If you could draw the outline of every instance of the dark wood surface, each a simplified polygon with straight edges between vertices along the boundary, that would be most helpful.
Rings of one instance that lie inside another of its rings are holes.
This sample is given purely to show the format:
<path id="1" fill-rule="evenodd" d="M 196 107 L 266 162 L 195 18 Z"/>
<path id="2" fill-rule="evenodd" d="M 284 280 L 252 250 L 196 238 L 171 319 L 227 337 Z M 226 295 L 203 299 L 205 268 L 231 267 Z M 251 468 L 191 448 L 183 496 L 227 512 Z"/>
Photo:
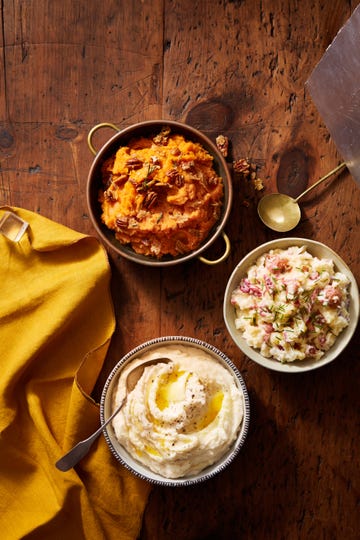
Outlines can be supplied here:
<path id="1" fill-rule="evenodd" d="M 1 4 L 2 22 L 0 29 L 0 203 L 27 208 L 82 232 L 96 234 L 89 219 L 85 195 L 87 175 L 93 158 L 85 141 L 90 128 L 100 122 L 112 122 L 121 128 L 142 120 L 160 118 L 183 121 L 201 129 L 214 140 L 220 132 L 230 138 L 233 158 L 248 157 L 257 165 L 266 190 L 258 194 L 248 182 L 234 180 L 234 202 L 226 230 L 233 246 L 229 259 L 216 267 L 205 267 L 198 259 L 168 269 L 150 269 L 110 254 L 113 270 L 113 290 L 118 327 L 97 392 L 111 367 L 125 352 L 147 339 L 172 334 L 195 336 L 222 349 L 241 370 L 250 393 L 252 415 L 250 432 L 244 449 L 229 468 L 206 484 L 184 489 L 154 488 L 144 518 L 141 540 L 300 539 L 356 539 L 360 537 L 359 518 L 360 487 L 359 470 L 359 330 L 344 353 L 332 364 L 314 372 L 294 376 L 268 371 L 250 361 L 236 348 L 226 330 L 222 315 L 222 302 L 225 285 L 236 263 L 251 249 L 268 240 L 282 236 L 265 228 L 257 217 L 256 202 L 262 194 L 279 190 L 295 195 L 342 160 L 303 84 L 336 34 L 359 3 L 355 0 L 237 0 L 152 0 L 134 1 L 6 0 Z M 302 203 L 302 221 L 290 235 L 321 240 L 341 255 L 360 282 L 359 237 L 360 189 L 347 171 L 323 184 Z M 105 130 L 95 136 L 98 149 L 113 134 Z M 222 248 L 214 245 L 209 255 Z"/>

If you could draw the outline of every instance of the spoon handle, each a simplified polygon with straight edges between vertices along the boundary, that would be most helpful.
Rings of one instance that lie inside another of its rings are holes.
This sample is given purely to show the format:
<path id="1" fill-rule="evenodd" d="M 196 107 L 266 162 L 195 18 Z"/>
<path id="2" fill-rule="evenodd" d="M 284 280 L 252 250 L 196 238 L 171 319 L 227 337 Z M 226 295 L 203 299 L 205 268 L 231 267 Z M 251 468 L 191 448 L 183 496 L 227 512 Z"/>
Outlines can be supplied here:
<path id="1" fill-rule="evenodd" d="M 69 470 L 72 468 L 87 454 L 95 440 L 99 437 L 103 430 L 119 412 L 125 403 L 127 395 L 123 400 L 119 406 L 105 422 L 90 436 L 86 439 L 76 444 L 70 451 L 57 461 L 55 465 L 59 470 L 64 472 Z"/>
<path id="2" fill-rule="evenodd" d="M 343 162 L 325 175 L 307 189 L 297 197 L 294 201 L 297 202 L 310 191 L 332 175 L 336 173 L 347 165 Z"/>

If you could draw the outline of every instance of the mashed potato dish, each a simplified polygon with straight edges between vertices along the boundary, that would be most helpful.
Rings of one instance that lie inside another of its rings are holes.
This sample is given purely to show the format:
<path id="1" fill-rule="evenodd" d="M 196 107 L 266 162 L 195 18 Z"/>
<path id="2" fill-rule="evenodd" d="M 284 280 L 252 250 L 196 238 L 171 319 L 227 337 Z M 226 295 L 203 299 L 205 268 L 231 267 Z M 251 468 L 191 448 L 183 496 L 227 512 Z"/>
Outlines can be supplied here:
<path id="1" fill-rule="evenodd" d="M 125 394 L 125 382 L 127 373 L 139 363 L 153 358 L 166 357 L 172 361 L 168 364 L 159 363 L 145 367 L 143 374 L 134 388 L 129 394 L 125 405 L 113 421 L 113 427 L 117 439 L 132 457 L 155 472 L 167 478 L 178 478 L 196 474 L 218 461 L 225 454 L 237 437 L 243 421 L 244 407 L 244 396 L 232 373 L 208 353 L 196 347 L 177 345 L 168 345 L 144 354 L 125 367 L 114 393 L 114 408 L 120 404 Z"/>
<path id="2" fill-rule="evenodd" d="M 103 187 L 100 191 L 99 199 L 102 207 L 102 220 L 108 228 L 114 231 L 115 236 L 120 243 L 131 246 L 135 252 L 160 259 L 165 256 L 178 256 L 196 250 L 207 237 L 211 229 L 220 218 L 223 196 L 223 179 L 216 174 L 213 165 L 213 157 L 198 143 L 186 140 L 182 135 L 171 133 L 169 128 L 165 128 L 155 137 L 141 137 L 131 140 L 127 146 L 120 147 L 115 155 L 105 161 L 102 167 L 102 179 Z"/>
<path id="3" fill-rule="evenodd" d="M 334 343 L 336 338 L 349 323 L 349 279 L 342 273 L 335 271 L 332 259 L 320 259 L 309 254 L 304 247 L 293 246 L 286 249 L 274 249 L 263 255 L 249 269 L 246 275 L 232 294 L 231 301 L 236 311 L 235 325 L 249 346 L 259 350 L 264 357 L 273 358 L 283 363 L 311 359 L 319 360 Z"/>

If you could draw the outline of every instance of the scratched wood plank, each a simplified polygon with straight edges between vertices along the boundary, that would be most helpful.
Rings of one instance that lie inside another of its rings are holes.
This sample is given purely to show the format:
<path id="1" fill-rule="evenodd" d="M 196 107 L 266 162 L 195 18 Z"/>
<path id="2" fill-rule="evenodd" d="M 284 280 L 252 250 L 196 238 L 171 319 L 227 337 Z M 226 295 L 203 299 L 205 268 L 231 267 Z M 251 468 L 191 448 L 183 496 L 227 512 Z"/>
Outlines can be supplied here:
<path id="1" fill-rule="evenodd" d="M 0 141 L 2 182 L 0 197 L 2 203 L 26 207 L 85 232 L 92 230 L 88 220 L 84 194 L 86 179 L 92 158 L 86 143 L 86 136 L 92 126 L 101 122 L 112 122 L 121 127 L 147 117 L 160 116 L 161 107 L 162 37 L 160 32 L 162 15 L 161 4 L 143 3 L 131 3 L 124 9 L 119 9 L 118 2 L 87 3 L 66 1 L 62 2 L 49 1 L 4 3 L 3 12 L 4 45 L 2 49 L 4 74 L 1 80 L 6 86 L 6 93 L 2 93 L 1 122 L 3 136 Z M 105 131 L 96 137 L 95 144 L 99 148 L 114 132 Z"/>

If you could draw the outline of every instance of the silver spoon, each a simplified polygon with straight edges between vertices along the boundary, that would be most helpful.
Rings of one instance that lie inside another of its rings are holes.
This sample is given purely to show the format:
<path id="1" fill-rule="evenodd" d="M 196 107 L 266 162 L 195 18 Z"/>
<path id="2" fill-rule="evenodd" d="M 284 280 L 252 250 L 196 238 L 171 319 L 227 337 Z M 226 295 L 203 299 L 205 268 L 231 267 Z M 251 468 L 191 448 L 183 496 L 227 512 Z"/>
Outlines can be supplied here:
<path id="1" fill-rule="evenodd" d="M 103 430 L 119 412 L 126 402 L 129 394 L 135 387 L 138 381 L 141 377 L 145 368 L 151 365 L 162 363 L 168 363 L 172 360 L 168 358 L 158 358 L 142 362 L 144 363 L 138 365 L 128 373 L 126 380 L 126 395 L 118 407 L 104 423 L 90 436 L 86 439 L 78 443 L 66 454 L 60 459 L 55 464 L 58 469 L 64 472 L 72 468 L 87 454 L 95 440 L 99 437 Z"/>
<path id="2" fill-rule="evenodd" d="M 308 188 L 296 198 L 293 198 L 285 194 L 278 193 L 274 193 L 266 195 L 259 201 L 257 210 L 260 218 L 264 224 L 273 230 L 280 232 L 286 232 L 291 230 L 299 223 L 301 216 L 301 211 L 298 202 L 299 200 L 322 182 L 332 175 L 336 173 L 346 166 L 346 163 L 342 163 L 328 173 Z"/>

